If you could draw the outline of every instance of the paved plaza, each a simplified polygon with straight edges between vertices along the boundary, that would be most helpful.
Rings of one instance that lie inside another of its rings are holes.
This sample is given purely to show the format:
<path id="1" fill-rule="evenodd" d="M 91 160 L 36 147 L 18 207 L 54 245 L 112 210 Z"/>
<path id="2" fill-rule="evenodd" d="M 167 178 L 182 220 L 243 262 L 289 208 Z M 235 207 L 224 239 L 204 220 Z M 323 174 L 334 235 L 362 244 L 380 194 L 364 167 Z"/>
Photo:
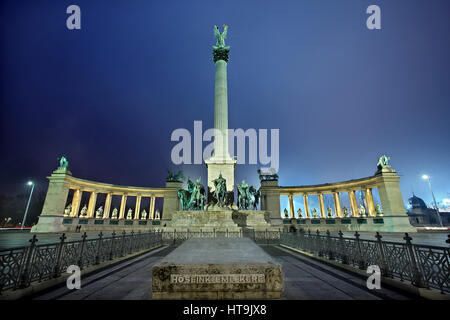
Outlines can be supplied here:
<path id="1" fill-rule="evenodd" d="M 279 246 L 261 245 L 261 248 L 283 267 L 285 286 L 282 300 L 321 300 L 325 299 L 342 300 L 378 300 L 385 299 L 406 300 L 412 298 L 403 294 L 384 288 L 377 290 L 367 290 L 365 279 L 343 272 Z M 64 287 L 33 298 L 37 300 L 50 300 L 54 299 L 63 300 L 145 300 L 152 299 L 151 285 L 152 281 L 152 267 L 176 248 L 170 246 L 157 249 L 143 255 L 82 279 L 80 290 L 70 291 Z"/>

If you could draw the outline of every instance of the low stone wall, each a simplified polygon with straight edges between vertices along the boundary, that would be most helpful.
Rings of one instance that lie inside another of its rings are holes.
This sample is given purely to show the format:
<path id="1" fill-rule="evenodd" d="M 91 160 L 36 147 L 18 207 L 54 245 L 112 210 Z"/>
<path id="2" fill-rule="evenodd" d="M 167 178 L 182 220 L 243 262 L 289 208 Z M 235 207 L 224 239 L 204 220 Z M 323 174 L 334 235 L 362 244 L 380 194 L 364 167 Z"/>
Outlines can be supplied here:
<path id="1" fill-rule="evenodd" d="M 158 230 L 163 227 L 164 222 L 160 220 L 139 220 L 135 219 L 131 220 L 123 219 L 102 219 L 74 217 L 48 216 L 41 216 L 40 218 L 39 224 L 32 228 L 31 232 L 35 233 L 56 232 L 75 232 L 78 225 L 81 226 L 81 232 L 98 231 L 106 232 L 119 231 L 134 232 L 141 231 Z"/>
<path id="2" fill-rule="evenodd" d="M 292 229 L 301 230 L 301 229 L 314 231 L 318 230 L 322 232 L 328 230 L 332 232 L 343 231 L 343 232 L 348 231 L 391 232 L 396 232 L 403 224 L 414 232 L 414 228 L 411 228 L 407 217 L 403 216 L 389 216 L 385 217 L 381 216 L 379 217 L 367 217 L 327 218 L 313 218 L 291 219 L 283 219 L 283 229 L 287 231 Z"/>

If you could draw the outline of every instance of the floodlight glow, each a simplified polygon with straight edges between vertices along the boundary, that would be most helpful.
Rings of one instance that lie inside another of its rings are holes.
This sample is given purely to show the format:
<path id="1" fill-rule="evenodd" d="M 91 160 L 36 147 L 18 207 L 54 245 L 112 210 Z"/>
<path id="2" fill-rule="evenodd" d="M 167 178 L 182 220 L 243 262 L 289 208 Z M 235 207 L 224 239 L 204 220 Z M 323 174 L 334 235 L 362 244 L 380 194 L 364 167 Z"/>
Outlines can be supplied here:
<path id="1" fill-rule="evenodd" d="M 28 185 L 32 185 L 34 183 L 32 181 L 28 181 Z"/>
<path id="2" fill-rule="evenodd" d="M 422 174 L 422 179 L 426 179 L 424 180 L 429 179 L 429 176 L 425 174 L 424 174 L 423 176 Z"/>

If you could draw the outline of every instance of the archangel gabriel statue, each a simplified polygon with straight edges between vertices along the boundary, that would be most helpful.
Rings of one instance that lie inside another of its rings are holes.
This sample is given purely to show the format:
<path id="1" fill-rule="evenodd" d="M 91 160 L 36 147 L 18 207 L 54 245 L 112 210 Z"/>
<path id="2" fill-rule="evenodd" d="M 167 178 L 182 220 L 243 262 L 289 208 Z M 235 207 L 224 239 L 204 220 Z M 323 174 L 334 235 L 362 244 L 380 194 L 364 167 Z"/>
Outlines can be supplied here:
<path id="1" fill-rule="evenodd" d="M 214 27 L 214 35 L 217 39 L 216 46 L 213 46 L 214 49 L 223 48 L 227 48 L 225 45 L 225 41 L 227 34 L 228 26 L 224 24 L 223 26 L 224 28 L 222 33 L 220 33 L 219 28 L 216 24 Z"/>

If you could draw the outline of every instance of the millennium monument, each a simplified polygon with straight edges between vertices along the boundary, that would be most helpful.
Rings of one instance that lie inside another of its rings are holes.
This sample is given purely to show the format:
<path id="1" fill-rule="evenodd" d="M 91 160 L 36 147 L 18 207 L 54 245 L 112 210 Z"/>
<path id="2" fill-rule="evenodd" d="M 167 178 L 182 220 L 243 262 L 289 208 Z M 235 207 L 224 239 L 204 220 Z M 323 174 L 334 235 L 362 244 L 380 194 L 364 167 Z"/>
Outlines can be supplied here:
<path id="1" fill-rule="evenodd" d="M 259 171 L 260 187 L 250 186 L 244 181 L 237 185 L 234 180 L 235 160 L 230 155 L 228 149 L 228 108 L 227 71 L 230 49 L 225 43 L 229 27 L 224 25 L 222 33 L 216 25 L 213 32 L 217 42 L 212 47 L 212 57 L 215 65 L 214 102 L 214 151 L 212 157 L 205 161 L 208 180 L 204 186 L 200 179 L 186 179 L 187 189 L 183 189 L 185 178 L 181 171 L 176 174 L 169 170 L 164 187 L 146 187 L 124 186 L 75 178 L 69 169 L 69 163 L 66 157 L 61 157 L 59 167 L 48 177 L 49 185 L 44 205 L 37 225 L 32 228 L 32 232 L 72 232 L 81 228 L 85 231 L 146 231 L 150 230 L 208 232 L 241 232 L 270 230 L 353 231 L 412 232 L 417 230 L 409 224 L 399 185 L 399 175 L 389 164 L 390 157 L 383 155 L 379 158 L 374 175 L 358 179 L 315 185 L 280 186 L 278 174 L 273 170 Z M 289 208 L 280 208 L 280 197 L 288 197 Z M 300 197 L 304 208 L 295 208 L 294 197 Z M 318 208 L 310 206 L 310 197 L 318 197 Z M 376 189 L 380 200 L 377 204 L 373 193 Z M 163 198 L 162 207 L 156 205 L 157 200 Z M 143 199 L 150 202 L 145 208 Z M 343 198 L 348 196 L 348 203 L 344 203 Z M 119 200 L 121 205 L 112 205 Z M 236 190 L 238 198 L 233 198 Z"/>

